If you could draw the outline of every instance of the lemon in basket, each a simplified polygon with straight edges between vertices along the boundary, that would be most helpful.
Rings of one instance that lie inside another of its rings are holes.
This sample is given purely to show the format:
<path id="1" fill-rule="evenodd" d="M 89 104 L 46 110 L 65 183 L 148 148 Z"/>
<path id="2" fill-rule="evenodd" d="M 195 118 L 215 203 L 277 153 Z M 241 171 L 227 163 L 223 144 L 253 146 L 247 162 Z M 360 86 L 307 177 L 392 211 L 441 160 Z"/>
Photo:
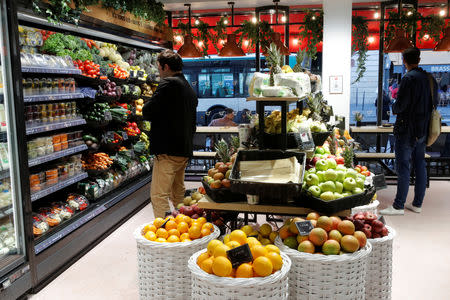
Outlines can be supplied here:
<path id="1" fill-rule="evenodd" d="M 160 228 L 156 231 L 156 235 L 158 238 L 162 238 L 167 239 L 169 235 L 167 231 L 167 230 L 164 229 L 164 228 Z"/>
<path id="2" fill-rule="evenodd" d="M 155 241 L 157 237 L 155 233 L 156 232 L 151 231 L 147 231 L 144 237 L 148 240 L 151 241 Z"/>
<path id="3" fill-rule="evenodd" d="M 260 234 L 264 237 L 266 238 L 269 237 L 269 236 L 272 231 L 272 226 L 270 224 L 266 223 L 262 225 L 261 226 L 259 230 Z"/>
<path id="4" fill-rule="evenodd" d="M 205 253 L 200 254 L 197 259 L 197 264 L 200 266 L 202 262 L 206 259 L 208 259 L 210 257 L 207 252 L 203 252 Z"/>
<path id="5" fill-rule="evenodd" d="M 247 240 L 247 242 L 250 248 L 251 248 L 256 245 L 261 245 L 260 241 L 256 240 L 258 239 L 254 237 L 248 237 Z"/>
<path id="6" fill-rule="evenodd" d="M 214 257 L 216 258 L 221 256 L 223 257 L 227 257 L 227 253 L 226 252 L 231 249 L 229 246 L 222 244 L 217 246 L 216 246 L 214 250 Z"/>
<path id="7" fill-rule="evenodd" d="M 253 258 L 254 259 L 255 259 L 261 256 L 266 256 L 268 254 L 268 250 L 264 247 L 266 246 L 258 245 L 254 245 L 256 246 L 251 247 L 251 250 L 250 248 Z"/>
<path id="8" fill-rule="evenodd" d="M 229 277 L 232 272 L 232 265 L 229 259 L 223 256 L 218 256 L 220 257 L 215 257 L 212 266 L 212 270 L 215 275 L 223 277 Z"/>
<path id="9" fill-rule="evenodd" d="M 225 245 L 229 247 L 231 249 L 241 246 L 238 242 L 234 241 L 231 241 L 225 244 Z"/>
<path id="10" fill-rule="evenodd" d="M 264 256 L 261 256 L 256 258 L 253 262 L 253 268 L 255 272 L 258 276 L 264 277 L 268 276 L 272 273 L 273 269 L 273 265 L 270 259 Z"/>
<path id="11" fill-rule="evenodd" d="M 253 227 L 250 225 L 245 225 L 240 229 L 248 236 L 254 231 Z"/>
<path id="12" fill-rule="evenodd" d="M 244 231 L 240 230 L 235 230 L 231 232 L 230 237 L 230 241 L 235 241 L 239 243 L 242 245 L 246 243 L 247 243 L 247 236 Z"/>
<path id="13" fill-rule="evenodd" d="M 282 258 L 278 253 L 274 252 L 269 252 L 266 256 L 271 262 L 273 267 L 273 271 L 277 271 L 280 270 L 283 264 L 283 262 Z"/>
<path id="14" fill-rule="evenodd" d="M 242 263 L 236 270 L 235 278 L 249 278 L 253 277 L 253 268 L 251 264 L 247 263 Z"/>
<path id="15" fill-rule="evenodd" d="M 209 257 L 201 262 L 200 267 L 202 270 L 209 274 L 213 274 L 213 272 L 212 267 L 215 259 L 213 258 L 215 257 Z"/>
<path id="16" fill-rule="evenodd" d="M 222 244 L 222 242 L 216 239 L 211 240 L 208 244 L 207 249 L 207 251 L 208 255 L 213 256 L 214 252 L 214 251 L 217 246 Z"/>
<path id="17" fill-rule="evenodd" d="M 160 218 L 156 218 L 153 222 L 153 224 L 157 229 L 161 227 L 161 225 L 165 222 L 164 219 Z"/>
<path id="18" fill-rule="evenodd" d="M 278 254 L 280 254 L 280 251 L 278 247 L 274 245 L 266 245 L 265 247 L 268 252 L 271 253 L 269 252 L 274 252 Z"/>

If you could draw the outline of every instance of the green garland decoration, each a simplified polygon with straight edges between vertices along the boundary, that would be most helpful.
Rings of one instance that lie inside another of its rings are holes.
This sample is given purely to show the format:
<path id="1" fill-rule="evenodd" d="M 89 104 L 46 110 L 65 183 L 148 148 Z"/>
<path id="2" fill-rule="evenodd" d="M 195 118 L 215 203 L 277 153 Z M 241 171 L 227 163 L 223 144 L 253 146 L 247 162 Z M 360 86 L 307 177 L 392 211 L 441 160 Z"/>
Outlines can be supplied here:
<path id="1" fill-rule="evenodd" d="M 197 40 L 199 42 L 203 42 L 201 49 L 203 57 L 208 56 L 208 47 L 211 36 L 209 32 L 209 25 L 201 20 L 198 20 L 198 24 L 194 27 L 198 29 L 197 34 L 198 35 L 193 36 L 193 39 Z"/>
<path id="2" fill-rule="evenodd" d="M 441 34 L 444 30 L 445 26 L 445 22 L 444 18 L 441 17 L 436 15 L 430 15 L 428 16 L 423 18 L 421 24 L 421 29 L 418 35 L 419 41 L 419 43 L 423 43 L 422 42 L 423 37 L 427 34 L 429 35 L 430 39 L 432 39 L 436 42 L 439 42 Z"/>
<path id="3" fill-rule="evenodd" d="M 30 0 L 33 10 L 37 13 L 44 14 L 49 22 L 57 24 L 64 22 L 72 23 L 78 25 L 82 11 L 88 11 L 89 6 L 100 4 L 106 8 L 110 8 L 124 12 L 130 12 L 135 16 L 144 20 L 152 21 L 160 25 L 164 23 L 166 16 L 162 3 L 155 0 L 75 0 L 73 1 L 75 8 L 71 8 L 72 0 L 49 0 L 47 4 L 39 0 Z"/>
<path id="4" fill-rule="evenodd" d="M 241 27 L 235 31 L 235 34 L 240 34 L 238 44 L 240 48 L 245 37 L 249 41 L 249 45 L 246 52 L 249 52 L 255 48 L 257 43 L 260 42 L 260 49 L 264 49 L 269 47 L 270 43 L 271 36 L 273 32 L 273 30 L 270 25 L 267 21 L 263 21 L 256 23 L 256 24 L 248 20 L 244 20 Z"/>
<path id="5" fill-rule="evenodd" d="M 303 19 L 304 24 L 299 27 L 299 35 L 301 39 L 307 39 L 307 55 L 312 59 L 316 59 L 317 49 L 317 44 L 323 41 L 323 14 L 324 16 L 323 10 L 316 12 L 310 11 L 312 10 L 307 10 L 304 20 Z"/>
<path id="6" fill-rule="evenodd" d="M 215 27 L 210 30 L 210 36 L 211 42 L 218 54 L 220 51 L 218 44 L 220 40 L 225 40 L 227 36 L 227 34 L 226 30 L 227 26 L 224 21 L 229 19 L 228 18 L 224 16 L 220 18 Z"/>
<path id="7" fill-rule="evenodd" d="M 360 80 L 364 75 L 366 68 L 365 64 L 367 57 L 368 45 L 367 41 L 369 33 L 367 19 L 361 16 L 352 16 L 352 26 L 353 28 L 352 33 L 353 37 L 352 46 L 352 56 L 356 53 L 358 54 L 357 67 L 357 77 L 352 84 L 360 81 Z"/>

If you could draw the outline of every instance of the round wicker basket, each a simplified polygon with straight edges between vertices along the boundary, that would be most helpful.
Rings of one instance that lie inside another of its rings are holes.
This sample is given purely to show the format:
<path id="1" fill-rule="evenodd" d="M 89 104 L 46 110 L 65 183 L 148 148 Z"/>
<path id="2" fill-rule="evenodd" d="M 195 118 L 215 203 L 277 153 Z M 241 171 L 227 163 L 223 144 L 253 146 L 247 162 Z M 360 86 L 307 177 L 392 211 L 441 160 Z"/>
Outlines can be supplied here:
<path id="1" fill-rule="evenodd" d="M 142 224 L 133 232 L 137 243 L 138 272 L 139 282 L 139 291 L 140 299 L 178 299 L 182 300 L 189 299 L 191 294 L 191 281 L 187 263 L 189 259 L 193 254 L 202 249 L 206 248 L 208 243 L 219 236 L 220 232 L 218 227 L 214 225 L 214 231 L 209 235 L 191 242 L 175 243 L 162 243 L 150 241 L 144 238 L 141 233 L 146 224 Z"/>
<path id="2" fill-rule="evenodd" d="M 389 234 L 385 237 L 374 239 L 368 239 L 372 246 L 372 251 L 369 256 L 367 264 L 366 283 L 365 289 L 366 299 L 378 300 L 379 299 L 391 299 L 392 273 L 393 240 L 396 234 L 395 230 L 389 226 L 385 226 L 388 230 Z"/>
<path id="3" fill-rule="evenodd" d="M 284 245 L 278 236 L 275 241 L 275 245 L 279 247 L 281 251 L 285 252 L 292 260 L 292 266 L 289 275 L 289 299 L 325 299 L 360 300 L 365 298 L 365 287 L 366 265 L 372 246 L 368 242 L 364 248 L 352 254 L 334 255 L 324 255 L 304 253 L 290 248 Z"/>
<path id="4" fill-rule="evenodd" d="M 360 212 L 370 212 L 376 214 L 377 214 L 378 210 L 377 211 L 379 204 L 380 204 L 378 200 L 375 200 L 367 205 L 359 206 L 352 208 L 351 213 L 353 215 Z"/>
<path id="5" fill-rule="evenodd" d="M 289 291 L 288 286 L 288 275 L 291 265 L 291 260 L 286 254 L 281 253 L 283 260 L 283 266 L 280 270 L 269 276 L 265 277 L 243 278 L 238 278 L 220 277 L 206 273 L 196 263 L 198 256 L 205 251 L 203 250 L 191 256 L 188 263 L 188 266 L 192 276 L 192 295 L 191 299 L 196 300 L 227 299 L 251 300 L 256 299 L 274 299 L 287 300 Z"/>

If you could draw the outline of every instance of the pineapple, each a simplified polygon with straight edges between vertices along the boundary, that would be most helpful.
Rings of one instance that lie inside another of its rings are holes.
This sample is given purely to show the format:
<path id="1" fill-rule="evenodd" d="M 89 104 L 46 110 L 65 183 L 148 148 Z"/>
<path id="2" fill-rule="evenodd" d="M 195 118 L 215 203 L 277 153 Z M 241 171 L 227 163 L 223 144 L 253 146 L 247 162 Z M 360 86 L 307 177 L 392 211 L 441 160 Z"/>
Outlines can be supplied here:
<path id="1" fill-rule="evenodd" d="M 306 50 L 302 50 L 300 48 L 296 55 L 296 64 L 293 68 L 293 71 L 297 73 L 303 72 L 304 70 L 302 66 L 301 65 L 304 59 L 306 52 Z"/>
<path id="2" fill-rule="evenodd" d="M 353 164 L 354 154 L 353 147 L 351 144 L 350 146 L 346 146 L 345 149 L 342 154 L 343 154 L 344 159 L 344 163 L 345 167 L 349 168 L 353 168 Z"/>
<path id="3" fill-rule="evenodd" d="M 227 142 L 222 138 L 220 141 L 215 144 L 216 156 L 218 156 L 220 162 L 226 163 L 230 161 L 230 150 Z"/>
<path id="4" fill-rule="evenodd" d="M 283 57 L 280 51 L 274 43 L 271 43 L 269 48 L 267 48 L 267 55 L 266 60 L 270 67 L 270 86 L 274 86 L 274 75 L 277 74 L 282 73 L 281 65 L 283 65 Z"/>
<path id="5" fill-rule="evenodd" d="M 240 145 L 240 141 L 238 136 L 234 135 L 232 135 L 230 139 L 231 150 L 230 148 L 231 153 L 229 154 L 236 153 L 238 150 Z"/>

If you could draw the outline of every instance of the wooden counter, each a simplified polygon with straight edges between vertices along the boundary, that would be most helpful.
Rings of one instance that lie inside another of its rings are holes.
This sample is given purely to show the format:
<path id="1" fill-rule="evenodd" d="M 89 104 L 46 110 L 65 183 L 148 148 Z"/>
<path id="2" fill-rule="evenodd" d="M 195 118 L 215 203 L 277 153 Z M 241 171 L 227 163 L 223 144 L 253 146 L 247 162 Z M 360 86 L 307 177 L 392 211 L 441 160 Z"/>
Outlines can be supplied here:
<path id="1" fill-rule="evenodd" d="M 238 127 L 236 126 L 218 127 L 220 126 L 197 126 L 196 131 L 196 133 L 238 133 Z"/>
<path id="2" fill-rule="evenodd" d="M 393 133 L 393 127 L 385 127 L 379 126 L 381 127 L 375 126 L 361 126 L 359 127 L 355 126 L 351 126 L 350 129 L 352 133 Z M 441 131 L 441 133 L 450 133 L 450 126 L 442 126 Z"/>

